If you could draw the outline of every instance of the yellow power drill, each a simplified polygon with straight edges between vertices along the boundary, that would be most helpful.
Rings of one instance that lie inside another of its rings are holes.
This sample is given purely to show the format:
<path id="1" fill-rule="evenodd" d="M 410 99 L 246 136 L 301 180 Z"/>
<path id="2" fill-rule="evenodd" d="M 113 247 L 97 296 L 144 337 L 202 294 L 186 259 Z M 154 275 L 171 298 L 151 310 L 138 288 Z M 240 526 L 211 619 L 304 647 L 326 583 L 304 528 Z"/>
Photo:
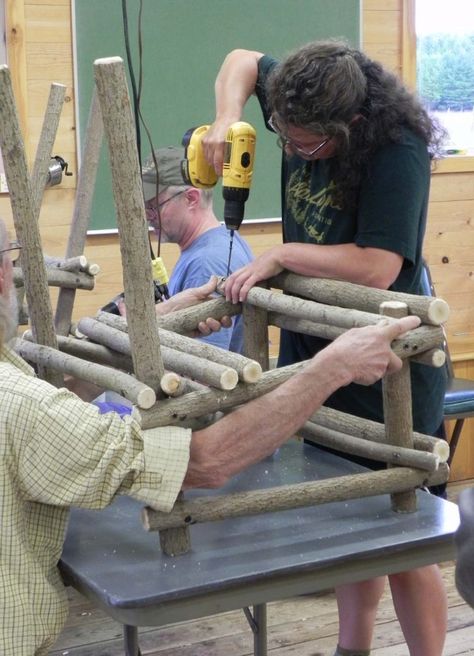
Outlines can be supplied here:
<path id="1" fill-rule="evenodd" d="M 240 121 L 231 125 L 226 133 L 223 172 L 224 223 L 230 232 L 230 242 L 227 275 L 229 274 L 234 232 L 240 228 L 244 215 L 244 207 L 248 197 L 253 175 L 255 153 L 256 135 L 255 129 L 248 123 Z M 200 188 L 212 188 L 217 182 L 217 175 L 212 165 L 207 162 L 202 147 L 202 139 L 209 129 L 210 125 L 203 125 L 186 131 L 182 142 L 185 147 L 185 158 L 183 170 L 183 176 L 190 185 Z"/>

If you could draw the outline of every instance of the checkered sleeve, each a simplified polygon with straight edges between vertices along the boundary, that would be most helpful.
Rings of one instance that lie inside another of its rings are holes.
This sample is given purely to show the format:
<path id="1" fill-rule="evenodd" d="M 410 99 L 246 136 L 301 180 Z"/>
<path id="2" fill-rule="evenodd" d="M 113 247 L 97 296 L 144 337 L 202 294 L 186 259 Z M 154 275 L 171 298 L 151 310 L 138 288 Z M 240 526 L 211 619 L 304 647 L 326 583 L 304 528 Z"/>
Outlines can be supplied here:
<path id="1" fill-rule="evenodd" d="M 129 494 L 157 508 L 170 510 L 180 489 L 188 465 L 191 431 L 178 428 L 156 428 L 143 433 L 135 420 L 130 417 L 120 418 L 114 411 L 101 416 L 97 409 L 66 390 L 53 390 L 47 385 L 47 392 L 41 399 L 34 428 L 21 454 L 22 487 L 30 500 L 58 506 L 79 506 L 91 508 L 100 508 L 108 504 L 117 493 Z"/>

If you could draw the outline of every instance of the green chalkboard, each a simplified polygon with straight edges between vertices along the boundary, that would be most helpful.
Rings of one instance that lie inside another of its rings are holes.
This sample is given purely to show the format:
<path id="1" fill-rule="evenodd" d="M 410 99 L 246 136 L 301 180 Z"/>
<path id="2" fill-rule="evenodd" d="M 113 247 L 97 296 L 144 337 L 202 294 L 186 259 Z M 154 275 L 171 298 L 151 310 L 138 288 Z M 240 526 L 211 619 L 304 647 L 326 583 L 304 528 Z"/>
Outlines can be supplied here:
<path id="1" fill-rule="evenodd" d="M 359 0 L 143 0 L 142 23 L 143 62 L 142 113 L 151 133 L 154 146 L 177 145 L 188 128 L 211 122 L 214 114 L 214 79 L 225 55 L 235 47 L 262 51 L 278 57 L 307 42 L 326 37 L 346 37 L 354 46 L 359 44 Z M 121 0 L 75 0 L 74 7 L 79 135 L 84 135 L 93 87 L 93 61 L 99 57 L 120 56 L 126 61 L 123 31 Z M 245 220 L 280 217 L 279 173 L 280 154 L 276 146 L 276 138 L 263 127 L 256 98 L 249 101 L 244 118 L 257 129 L 256 161 L 253 184 L 246 207 Z M 91 231 L 112 230 L 116 227 L 111 180 L 105 146 L 103 151 L 97 179 L 90 227 Z M 129 32 L 134 69 L 138 72 L 138 22 L 139 0 L 128 0 Z M 222 216 L 222 202 L 219 182 L 215 194 L 216 215 Z M 145 134 L 142 129 L 142 157 L 146 157 L 150 150 Z"/>

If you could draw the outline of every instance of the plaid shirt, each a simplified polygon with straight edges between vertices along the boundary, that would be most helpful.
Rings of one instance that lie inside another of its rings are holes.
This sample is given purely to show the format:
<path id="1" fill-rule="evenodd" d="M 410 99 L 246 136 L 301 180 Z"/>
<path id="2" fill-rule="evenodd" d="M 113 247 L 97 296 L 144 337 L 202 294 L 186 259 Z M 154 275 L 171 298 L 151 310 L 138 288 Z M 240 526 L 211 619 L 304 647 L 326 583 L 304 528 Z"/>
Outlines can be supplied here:
<path id="1" fill-rule="evenodd" d="M 0 425 L 0 503 L 2 523 L 0 537 L 0 655 L 5 656 L 44 656 L 62 628 L 68 612 L 66 596 L 57 568 L 62 549 L 70 506 L 98 509 L 110 504 L 115 494 L 127 494 L 165 512 L 170 511 L 179 492 L 187 468 L 189 456 L 190 431 L 182 428 L 157 428 L 142 432 L 131 416 L 122 420 L 114 413 L 99 415 L 98 410 L 64 389 L 57 389 L 33 376 L 32 369 L 18 356 L 7 348 L 0 350 L 0 394 L 1 402 Z"/>

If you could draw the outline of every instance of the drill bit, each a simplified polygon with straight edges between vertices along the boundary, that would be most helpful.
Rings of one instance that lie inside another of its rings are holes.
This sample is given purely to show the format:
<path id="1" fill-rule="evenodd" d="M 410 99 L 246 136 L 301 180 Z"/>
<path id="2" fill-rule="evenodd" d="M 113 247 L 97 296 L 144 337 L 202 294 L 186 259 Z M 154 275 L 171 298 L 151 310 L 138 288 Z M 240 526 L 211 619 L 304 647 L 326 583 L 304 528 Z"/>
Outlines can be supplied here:
<path id="1" fill-rule="evenodd" d="M 230 233 L 229 252 L 226 277 L 228 277 L 230 273 L 230 267 L 232 250 L 233 246 L 234 230 L 232 229 L 231 228 Z"/>

